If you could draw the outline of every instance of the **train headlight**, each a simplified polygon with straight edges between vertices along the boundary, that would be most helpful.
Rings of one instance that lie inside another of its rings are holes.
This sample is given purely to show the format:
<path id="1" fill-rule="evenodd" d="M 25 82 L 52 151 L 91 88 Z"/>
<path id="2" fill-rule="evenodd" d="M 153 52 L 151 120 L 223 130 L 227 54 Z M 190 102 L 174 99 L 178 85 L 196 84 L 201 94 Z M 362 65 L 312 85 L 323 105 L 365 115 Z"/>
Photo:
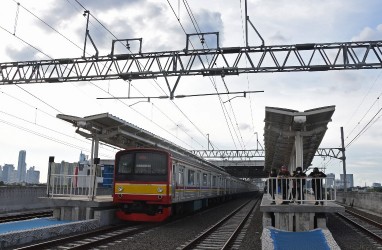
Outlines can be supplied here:
<path id="1" fill-rule="evenodd" d="M 119 192 L 122 192 L 123 191 L 123 187 L 121 186 L 119 186 L 118 189 Z"/>
<path id="2" fill-rule="evenodd" d="M 162 193 L 163 191 L 164 190 L 160 187 L 158 187 L 157 190 L 158 193 Z"/>

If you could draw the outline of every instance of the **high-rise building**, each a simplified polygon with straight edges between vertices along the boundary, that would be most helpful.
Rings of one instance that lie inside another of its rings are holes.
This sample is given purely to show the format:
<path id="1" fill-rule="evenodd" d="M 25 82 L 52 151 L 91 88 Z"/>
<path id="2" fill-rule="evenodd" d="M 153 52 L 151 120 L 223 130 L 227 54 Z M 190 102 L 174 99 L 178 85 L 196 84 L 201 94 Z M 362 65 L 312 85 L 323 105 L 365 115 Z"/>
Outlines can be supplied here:
<path id="1" fill-rule="evenodd" d="M 2 166 L 0 164 L 0 181 L 3 181 L 2 174 Z"/>
<path id="2" fill-rule="evenodd" d="M 334 187 L 335 181 L 335 174 L 333 173 L 328 173 L 327 176 L 326 181 L 327 187 Z"/>
<path id="3" fill-rule="evenodd" d="M 17 172 L 15 171 L 14 166 L 13 164 L 5 164 L 3 167 L 3 179 L 4 183 L 12 183 L 16 182 L 16 181 L 15 177 Z"/>
<path id="4" fill-rule="evenodd" d="M 19 183 L 24 182 L 25 182 L 26 178 L 26 152 L 25 150 L 21 150 L 19 153 L 18 162 L 18 166 L 17 170 L 18 172 L 18 176 L 17 180 Z"/>
<path id="5" fill-rule="evenodd" d="M 347 188 L 355 187 L 354 186 L 353 174 L 346 174 L 346 178 Z M 344 188 L 344 174 L 340 174 L 341 187 Z"/>
<path id="6" fill-rule="evenodd" d="M 40 171 L 36 171 L 34 166 L 32 167 L 31 167 L 27 170 L 26 177 L 26 183 L 33 184 L 38 184 L 39 182 L 40 175 Z"/>
<path id="7" fill-rule="evenodd" d="M 83 151 L 81 151 L 79 159 L 79 163 L 85 162 L 88 161 L 88 156 L 83 153 L 81 152 Z"/>

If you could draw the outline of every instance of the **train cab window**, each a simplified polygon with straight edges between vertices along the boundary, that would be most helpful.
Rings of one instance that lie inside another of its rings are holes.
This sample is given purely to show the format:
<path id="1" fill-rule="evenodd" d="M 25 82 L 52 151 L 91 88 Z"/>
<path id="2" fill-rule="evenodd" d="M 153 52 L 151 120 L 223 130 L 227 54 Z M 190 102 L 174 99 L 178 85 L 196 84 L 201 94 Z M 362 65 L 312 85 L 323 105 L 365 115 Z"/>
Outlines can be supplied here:
<path id="1" fill-rule="evenodd" d="M 207 186 L 208 182 L 207 184 L 207 174 L 205 173 L 203 173 L 203 186 Z"/>
<path id="2" fill-rule="evenodd" d="M 195 172 L 194 170 L 190 170 L 189 168 L 188 173 L 188 185 L 194 185 L 195 183 Z"/>
<path id="3" fill-rule="evenodd" d="M 132 173 L 133 169 L 133 154 L 125 154 L 120 157 L 118 167 L 118 173 L 123 174 L 128 174 Z"/>
<path id="4" fill-rule="evenodd" d="M 138 174 L 155 174 L 162 175 L 167 173 L 167 161 L 166 157 L 162 154 L 155 153 L 151 152 L 146 152 L 142 153 L 137 153 L 136 156 L 136 160 L 135 173 Z"/>
<path id="5" fill-rule="evenodd" d="M 118 181 L 166 181 L 168 172 L 168 155 L 164 153 L 160 152 L 152 151 L 122 151 L 116 155 L 116 159 L 115 180 Z"/>

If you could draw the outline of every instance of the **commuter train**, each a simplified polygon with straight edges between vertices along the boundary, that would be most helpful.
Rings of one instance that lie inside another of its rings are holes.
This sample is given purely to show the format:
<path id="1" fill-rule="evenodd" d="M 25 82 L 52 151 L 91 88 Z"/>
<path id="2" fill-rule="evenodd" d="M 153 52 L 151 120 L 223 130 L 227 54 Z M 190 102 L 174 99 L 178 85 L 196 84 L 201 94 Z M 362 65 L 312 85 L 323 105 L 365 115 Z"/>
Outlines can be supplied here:
<path id="1" fill-rule="evenodd" d="M 199 158 L 180 154 L 159 149 L 135 148 L 117 152 L 115 160 L 113 202 L 118 204 L 117 217 L 120 219 L 130 221 L 137 221 L 160 222 L 165 220 L 173 214 L 178 214 L 188 211 L 195 211 L 208 206 L 209 204 L 230 198 L 235 195 L 255 191 L 255 186 L 250 183 L 231 176 L 221 168 Z"/>

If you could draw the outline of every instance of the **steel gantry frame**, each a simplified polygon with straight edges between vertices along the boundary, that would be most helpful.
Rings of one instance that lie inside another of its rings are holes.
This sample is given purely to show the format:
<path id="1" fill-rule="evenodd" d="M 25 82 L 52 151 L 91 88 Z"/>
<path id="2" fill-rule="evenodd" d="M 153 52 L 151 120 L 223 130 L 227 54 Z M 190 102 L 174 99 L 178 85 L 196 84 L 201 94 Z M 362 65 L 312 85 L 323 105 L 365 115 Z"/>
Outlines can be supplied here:
<path id="1" fill-rule="evenodd" d="M 247 159 L 259 157 L 264 157 L 266 152 L 262 149 L 258 149 L 256 150 L 191 150 L 190 152 L 202 158 L 207 159 Z M 318 148 L 314 156 L 328 157 L 343 160 L 344 157 L 340 154 L 345 150 L 342 148 Z"/>
<path id="2" fill-rule="evenodd" d="M 156 52 L 128 54 L 111 54 L 107 56 L 99 56 L 75 58 L 0 63 L 0 85 L 43 83 L 54 83 L 80 81 L 90 81 L 116 79 L 130 80 L 141 79 L 165 78 L 171 99 L 173 99 L 175 91 L 181 77 L 198 75 L 207 76 L 217 76 L 236 75 L 244 73 L 300 72 L 311 71 L 370 69 L 382 68 L 382 41 L 363 41 L 359 42 L 327 43 L 263 46 L 234 47 L 220 48 L 217 43 L 217 48 Z M 170 83 L 169 79 L 174 79 L 169 77 L 176 77 L 174 82 Z"/>

